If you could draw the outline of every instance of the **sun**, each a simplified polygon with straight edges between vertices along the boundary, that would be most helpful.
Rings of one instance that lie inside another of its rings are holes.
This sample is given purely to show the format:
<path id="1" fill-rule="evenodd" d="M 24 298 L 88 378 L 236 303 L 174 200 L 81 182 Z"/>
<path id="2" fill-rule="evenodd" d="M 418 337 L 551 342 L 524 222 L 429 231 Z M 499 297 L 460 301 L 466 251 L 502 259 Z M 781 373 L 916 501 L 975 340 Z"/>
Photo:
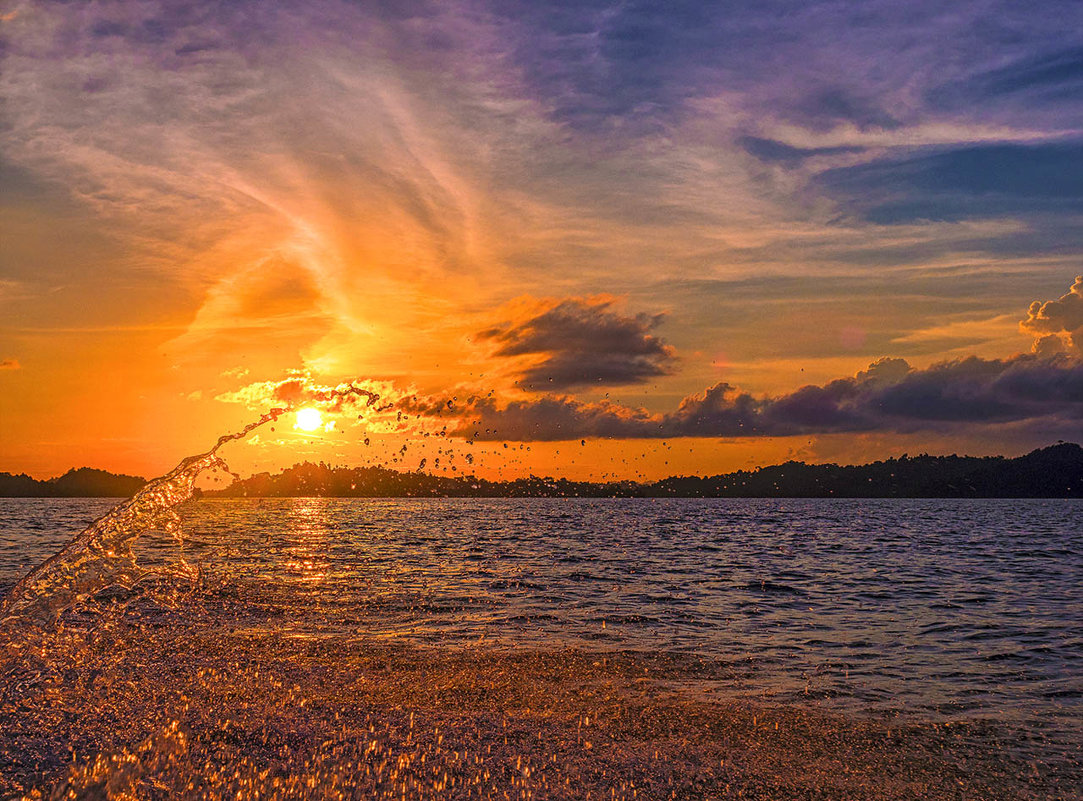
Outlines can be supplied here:
<path id="1" fill-rule="evenodd" d="M 323 423 L 322 416 L 319 410 L 309 407 L 299 409 L 296 414 L 295 428 L 306 432 L 312 432 L 321 427 Z"/>

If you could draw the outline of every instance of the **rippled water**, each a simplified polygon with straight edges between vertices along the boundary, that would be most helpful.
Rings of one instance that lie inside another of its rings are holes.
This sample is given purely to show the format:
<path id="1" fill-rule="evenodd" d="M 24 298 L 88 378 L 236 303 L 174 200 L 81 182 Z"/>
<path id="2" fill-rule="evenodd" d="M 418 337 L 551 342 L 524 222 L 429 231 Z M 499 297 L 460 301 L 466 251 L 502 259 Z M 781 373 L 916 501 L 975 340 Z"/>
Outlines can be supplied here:
<path id="1" fill-rule="evenodd" d="M 357 652 L 354 643 L 394 643 L 442 654 L 500 655 L 572 653 L 588 656 L 583 675 L 592 671 L 589 655 L 652 660 L 652 675 L 661 684 L 700 698 L 894 716 L 901 720 L 999 725 L 997 741 L 1034 765 L 1050 760 L 1079 764 L 1083 706 L 1083 506 L 1079 501 L 851 500 L 441 500 L 267 499 L 191 501 L 182 507 L 183 542 L 151 529 L 137 543 L 136 558 L 144 566 L 182 563 L 198 572 L 198 602 L 171 603 L 173 620 L 198 619 L 211 630 L 252 643 L 283 636 Z M 58 550 L 73 532 L 108 509 L 113 500 L 0 500 L 0 591 L 30 567 Z M 157 613 L 141 613 L 156 631 L 179 642 L 189 635 Z M 475 676 L 504 675 L 492 664 Z M 272 654 L 254 649 L 247 658 L 261 661 Z M 209 671 L 201 656 L 194 667 Z"/>
<path id="2" fill-rule="evenodd" d="M 710 658 L 737 692 L 786 698 L 825 698 L 835 705 L 958 714 L 1076 718 L 1083 693 L 1083 505 L 1077 501 L 841 500 L 418 500 L 274 499 L 200 501 L 184 507 L 185 557 L 246 596 L 249 625 L 308 634 L 346 632 L 462 647 L 481 642 L 515 648 L 563 646 L 684 652 Z M 55 551 L 67 532 L 105 510 L 108 500 L 6 500 L 0 507 L 0 582 Z"/>

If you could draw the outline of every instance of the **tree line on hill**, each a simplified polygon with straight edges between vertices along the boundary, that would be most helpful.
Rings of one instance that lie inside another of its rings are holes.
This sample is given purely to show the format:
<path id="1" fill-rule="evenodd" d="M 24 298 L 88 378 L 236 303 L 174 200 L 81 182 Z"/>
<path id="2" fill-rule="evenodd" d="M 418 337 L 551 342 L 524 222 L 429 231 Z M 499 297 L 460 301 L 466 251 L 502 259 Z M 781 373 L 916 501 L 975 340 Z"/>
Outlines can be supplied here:
<path id="1" fill-rule="evenodd" d="M 145 478 L 122 474 L 115 474 L 102 470 L 83 467 L 70 470 L 61 476 L 45 480 L 37 480 L 25 474 L 15 474 L 0 472 L 0 497 L 131 497 L 147 483 Z"/>
<path id="2" fill-rule="evenodd" d="M 228 488 L 204 493 L 208 497 L 754 497 L 976 497 L 1083 497 L 1083 448 L 1076 444 L 1061 443 L 1018 457 L 905 456 L 856 466 L 794 462 L 713 476 L 677 476 L 646 483 L 627 481 L 600 483 L 536 477 L 494 482 L 472 476 L 452 477 L 374 467 L 333 467 L 324 463 L 299 463 L 277 474 L 261 473 L 232 483 Z M 25 475 L 0 474 L 0 497 L 128 497 L 146 483 L 142 478 L 82 468 L 42 482 Z"/>

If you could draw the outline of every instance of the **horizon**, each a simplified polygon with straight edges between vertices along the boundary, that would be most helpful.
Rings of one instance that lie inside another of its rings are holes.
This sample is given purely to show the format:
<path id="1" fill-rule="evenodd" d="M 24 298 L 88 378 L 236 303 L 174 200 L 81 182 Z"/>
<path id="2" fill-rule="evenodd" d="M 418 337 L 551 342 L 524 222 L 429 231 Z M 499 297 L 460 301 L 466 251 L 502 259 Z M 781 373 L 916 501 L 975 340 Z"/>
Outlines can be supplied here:
<path id="1" fill-rule="evenodd" d="M 1077 435 L 1083 409 L 1083 97 L 1078 88 L 1083 7 L 1067 2 L 1041 19 L 983 3 L 908 6 L 807 3 L 737 7 L 483 4 L 346 5 L 336 0 L 222 8 L 120 0 L 69 13 L 61 6 L 17 1 L 0 19 L 5 131 L 0 142 L 3 242 L 0 254 L 0 464 L 39 477 L 80 460 L 113 472 L 156 476 L 275 406 L 303 415 L 261 430 L 226 454 L 235 469 L 255 473 L 301 458 L 444 470 L 450 462 L 499 477 L 559 473 L 575 480 L 648 480 L 670 474 L 714 474 L 787 461 L 862 463 L 913 452 L 1018 453 Z M 334 394 L 347 386 L 380 395 L 378 406 Z"/>
<path id="2" fill-rule="evenodd" d="M 375 464 L 356 465 L 315 462 L 307 460 L 279 467 L 277 473 L 270 471 L 253 472 L 245 476 L 232 476 L 232 483 L 243 482 L 258 476 L 283 474 L 302 467 L 316 467 L 332 471 L 380 470 L 404 476 L 446 480 L 481 480 L 496 484 L 509 483 L 525 479 L 549 481 L 568 481 L 572 483 L 593 483 L 602 486 L 608 484 L 627 483 L 643 485 L 660 483 L 672 479 L 690 478 L 695 479 L 715 478 L 742 472 L 752 473 L 793 464 L 815 467 L 862 468 L 890 462 L 924 459 L 1004 460 L 1011 461 L 1066 446 L 1083 450 L 1081 443 L 1060 440 L 1056 442 L 1017 454 L 978 455 L 963 453 L 933 453 L 923 452 L 912 455 L 907 453 L 864 462 L 808 462 L 800 460 L 791 460 L 712 474 L 686 474 L 676 473 L 652 479 L 610 479 L 603 481 L 571 479 L 564 476 L 548 474 L 527 474 L 512 478 L 486 477 L 470 473 L 428 472 Z M 146 476 L 113 472 L 101 468 L 82 465 L 48 477 L 37 477 L 29 474 L 0 470 L 0 476 L 20 477 L 26 476 L 39 483 L 47 483 L 85 471 L 107 475 L 111 478 L 134 479 L 147 483 L 157 480 L 162 476 Z M 228 489 L 229 485 L 212 490 Z"/>

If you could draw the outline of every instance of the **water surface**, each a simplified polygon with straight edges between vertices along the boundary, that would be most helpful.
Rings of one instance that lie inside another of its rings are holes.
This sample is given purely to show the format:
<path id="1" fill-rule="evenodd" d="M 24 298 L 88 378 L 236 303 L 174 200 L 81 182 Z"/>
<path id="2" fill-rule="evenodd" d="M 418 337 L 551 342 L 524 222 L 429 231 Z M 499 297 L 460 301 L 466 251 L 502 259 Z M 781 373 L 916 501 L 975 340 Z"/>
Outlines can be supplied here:
<path id="1" fill-rule="evenodd" d="M 1083 687 L 1083 504 L 1078 501 L 633 499 L 264 499 L 198 501 L 184 507 L 185 557 L 210 573 L 234 582 L 269 611 L 249 622 L 297 632 L 355 632 L 458 647 L 479 643 L 518 648 L 564 646 L 694 653 L 728 669 L 733 689 L 765 696 L 830 698 L 837 705 L 989 715 L 1076 716 Z M 10 580 L 56 550 L 71 531 L 108 508 L 112 501 L 19 499 L 0 504 L 0 581 Z"/>
<path id="2" fill-rule="evenodd" d="M 646 661 L 657 691 L 669 688 L 708 702 L 740 701 L 920 723 L 993 726 L 996 752 L 1010 751 L 1029 764 L 1079 764 L 1083 684 L 1083 502 L 1050 500 L 866 500 L 264 499 L 192 501 L 182 507 L 183 542 L 151 529 L 138 540 L 135 557 L 144 566 L 183 564 L 198 571 L 197 601 L 171 602 L 170 620 L 199 619 L 224 636 L 243 637 L 248 649 L 262 637 L 328 644 L 345 676 L 347 655 L 388 643 L 457 662 L 461 653 L 488 664 L 477 676 L 503 675 L 492 659 L 519 660 L 535 654 L 566 654 L 584 675 L 613 660 Z M 107 509 L 113 500 L 16 500 L 0 501 L 0 586 L 9 585 L 32 564 L 54 553 L 72 532 Z M 177 625 L 159 617 L 156 632 Z"/>

